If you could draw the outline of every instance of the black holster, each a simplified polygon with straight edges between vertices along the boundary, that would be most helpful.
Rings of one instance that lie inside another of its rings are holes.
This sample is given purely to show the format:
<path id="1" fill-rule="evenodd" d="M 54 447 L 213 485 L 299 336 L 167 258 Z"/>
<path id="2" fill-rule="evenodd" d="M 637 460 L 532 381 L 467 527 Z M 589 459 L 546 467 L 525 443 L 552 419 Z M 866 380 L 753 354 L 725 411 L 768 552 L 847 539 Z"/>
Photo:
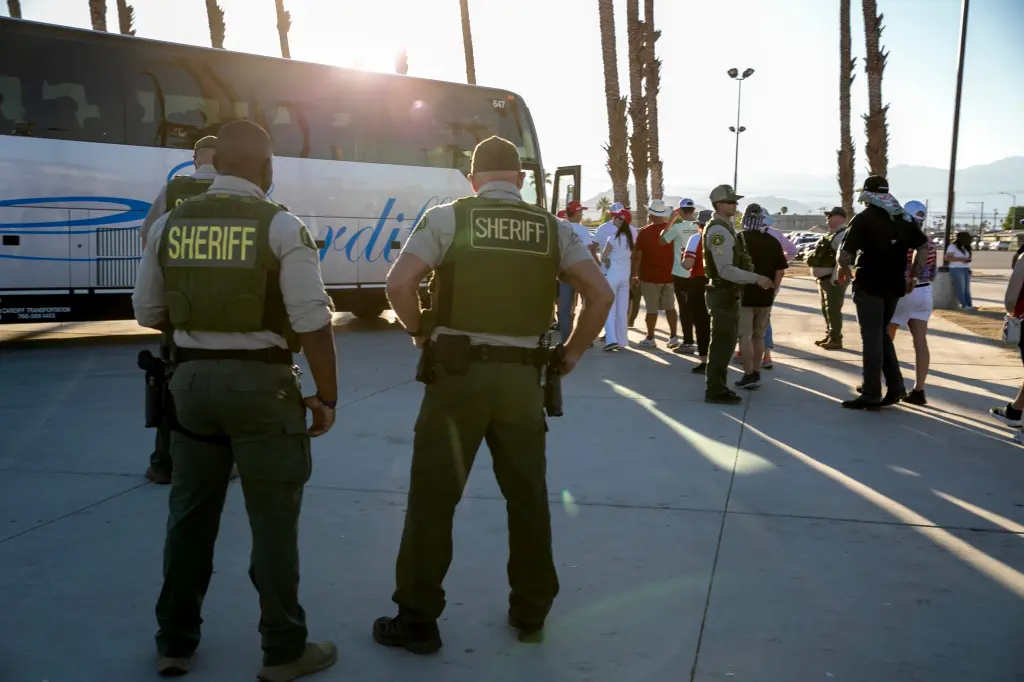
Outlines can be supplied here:
<path id="1" fill-rule="evenodd" d="M 436 361 L 434 354 L 434 349 L 433 342 L 427 338 L 424 342 L 416 369 L 416 380 L 426 385 L 434 383 L 436 379 L 435 367 Z"/>
<path id="2" fill-rule="evenodd" d="M 446 374 L 459 375 L 465 374 L 469 369 L 471 361 L 471 341 L 469 337 L 464 335 L 440 335 L 434 343 L 435 355 L 436 362 L 443 368 Z"/>
<path id="3" fill-rule="evenodd" d="M 563 402 L 561 373 L 565 355 L 565 347 L 561 343 L 553 348 L 548 349 L 544 365 L 541 369 L 542 375 L 542 383 L 544 391 L 544 407 L 547 417 L 558 417 L 563 416 Z"/>
<path id="4" fill-rule="evenodd" d="M 138 367 L 145 371 L 145 428 L 159 428 L 163 422 L 168 390 L 167 364 L 163 359 L 156 357 L 148 350 L 142 350 L 138 356 Z"/>

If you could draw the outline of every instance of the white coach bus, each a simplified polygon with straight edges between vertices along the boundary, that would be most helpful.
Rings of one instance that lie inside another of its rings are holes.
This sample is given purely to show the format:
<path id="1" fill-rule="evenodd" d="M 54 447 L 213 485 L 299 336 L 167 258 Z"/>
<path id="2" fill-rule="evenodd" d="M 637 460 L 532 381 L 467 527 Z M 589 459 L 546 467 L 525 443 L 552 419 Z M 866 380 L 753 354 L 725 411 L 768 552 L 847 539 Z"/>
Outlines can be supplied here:
<path id="1" fill-rule="evenodd" d="M 546 207 L 542 163 L 530 112 L 520 97 L 503 90 L 346 69 L 67 28 L 0 18 L 0 323 L 131 318 L 130 296 L 142 250 L 138 229 L 160 187 L 174 175 L 192 172 L 191 150 L 195 142 L 231 120 L 250 119 L 262 125 L 273 138 L 276 157 L 272 198 L 302 217 L 319 243 L 323 277 L 338 310 L 374 318 L 387 307 L 384 288 L 385 273 L 418 219 L 429 207 L 472 193 L 466 177 L 472 148 L 493 133 L 516 143 L 528 174 L 523 198 Z M 556 172 L 554 197 L 558 197 L 558 176 L 571 176 L 569 192 L 579 193 L 578 166 Z"/>

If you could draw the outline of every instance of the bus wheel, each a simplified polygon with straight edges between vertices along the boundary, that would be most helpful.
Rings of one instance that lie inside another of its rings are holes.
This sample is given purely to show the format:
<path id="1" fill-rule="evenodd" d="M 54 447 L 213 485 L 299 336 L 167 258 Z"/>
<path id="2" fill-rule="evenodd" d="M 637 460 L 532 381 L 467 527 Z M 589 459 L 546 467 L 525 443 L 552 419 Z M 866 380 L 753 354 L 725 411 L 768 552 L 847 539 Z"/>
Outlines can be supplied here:
<path id="1" fill-rule="evenodd" d="M 376 307 L 372 308 L 362 308 L 351 312 L 357 318 L 366 320 L 378 318 L 384 311 L 385 307 Z"/>

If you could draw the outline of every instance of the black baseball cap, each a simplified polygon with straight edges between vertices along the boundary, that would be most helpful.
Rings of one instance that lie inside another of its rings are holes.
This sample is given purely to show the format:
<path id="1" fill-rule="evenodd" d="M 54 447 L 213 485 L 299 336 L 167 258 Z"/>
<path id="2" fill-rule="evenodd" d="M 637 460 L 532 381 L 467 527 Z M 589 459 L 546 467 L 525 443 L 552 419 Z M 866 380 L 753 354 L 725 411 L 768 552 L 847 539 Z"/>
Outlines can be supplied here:
<path id="1" fill-rule="evenodd" d="M 518 150 L 513 143 L 497 136 L 492 136 L 482 141 L 475 147 L 472 158 L 471 169 L 472 174 L 496 171 L 521 171 L 522 167 Z"/>
<path id="2" fill-rule="evenodd" d="M 870 175 L 865 181 L 863 187 L 859 191 L 864 191 L 876 193 L 889 193 L 889 183 L 885 177 L 877 175 Z"/>
<path id="3" fill-rule="evenodd" d="M 826 213 L 826 217 L 839 216 L 846 218 L 847 216 L 846 211 L 842 207 L 836 206 Z M 868 191 L 873 191 L 872 189 Z"/>

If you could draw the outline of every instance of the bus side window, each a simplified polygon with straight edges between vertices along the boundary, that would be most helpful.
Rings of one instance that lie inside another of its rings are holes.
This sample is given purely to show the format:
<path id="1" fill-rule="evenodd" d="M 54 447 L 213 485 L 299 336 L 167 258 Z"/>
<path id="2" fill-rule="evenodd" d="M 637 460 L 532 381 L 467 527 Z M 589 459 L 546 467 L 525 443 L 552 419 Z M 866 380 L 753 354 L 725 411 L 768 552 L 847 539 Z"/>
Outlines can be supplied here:
<path id="1" fill-rule="evenodd" d="M 4 104 L 1 121 L 11 113 L 20 117 L 16 127 L 18 134 L 46 138 L 81 141 L 124 143 L 121 67 L 113 50 L 91 41 L 63 40 L 43 39 L 29 34 L 15 35 L 4 38 L 3 76 L 8 85 L 3 92 L 4 101 L 15 90 L 10 84 L 17 80 L 20 86 L 10 105 Z"/>

